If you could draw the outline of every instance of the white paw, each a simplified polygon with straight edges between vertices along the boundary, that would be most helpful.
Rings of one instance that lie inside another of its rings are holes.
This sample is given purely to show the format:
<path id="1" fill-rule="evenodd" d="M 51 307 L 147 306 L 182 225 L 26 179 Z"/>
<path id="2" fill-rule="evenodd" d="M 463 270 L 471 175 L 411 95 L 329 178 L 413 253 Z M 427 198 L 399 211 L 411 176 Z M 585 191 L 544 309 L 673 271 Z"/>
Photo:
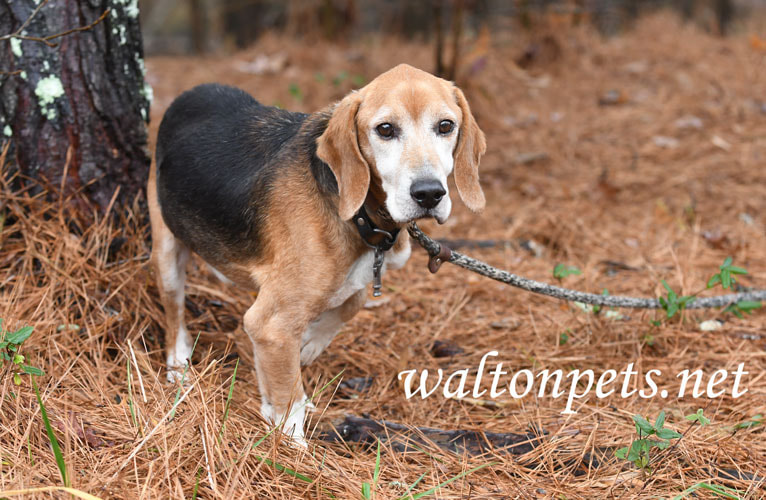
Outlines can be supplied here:
<path id="1" fill-rule="evenodd" d="M 307 409 L 313 409 L 314 405 L 304 396 L 301 401 L 293 404 L 289 411 L 289 415 L 286 416 L 277 412 L 271 404 L 267 402 L 262 403 L 261 413 L 267 421 L 274 425 L 281 426 L 282 433 L 289 437 L 291 446 L 303 448 L 307 448 L 307 442 L 305 438 L 304 427 L 304 423 Z"/>
<path id="2" fill-rule="evenodd" d="M 178 368 L 168 366 L 167 372 L 166 376 L 169 383 L 174 384 L 180 383 L 186 381 L 183 373 L 183 368 L 178 369 Z"/>
<path id="3" fill-rule="evenodd" d="M 303 435 L 300 436 L 292 435 L 288 443 L 291 447 L 299 449 L 308 449 L 308 443 Z"/>
<path id="4" fill-rule="evenodd" d="M 169 382 L 174 383 L 179 382 L 183 379 L 187 383 L 190 375 L 186 365 L 189 363 L 192 355 L 192 351 L 191 338 L 183 326 L 179 328 L 174 347 L 168 354 L 166 362 L 167 370 L 167 378 Z"/>

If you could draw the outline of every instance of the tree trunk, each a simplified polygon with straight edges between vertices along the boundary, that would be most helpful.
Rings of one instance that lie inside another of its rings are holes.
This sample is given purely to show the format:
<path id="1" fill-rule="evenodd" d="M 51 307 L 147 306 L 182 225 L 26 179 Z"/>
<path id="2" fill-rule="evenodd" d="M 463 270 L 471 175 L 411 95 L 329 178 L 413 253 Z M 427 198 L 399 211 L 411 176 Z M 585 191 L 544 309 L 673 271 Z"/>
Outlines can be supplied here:
<path id="1" fill-rule="evenodd" d="M 150 161 L 147 146 L 147 124 L 152 93 L 144 78 L 145 71 L 138 15 L 138 0 L 49 0 L 0 0 L 0 36 L 10 34 L 36 38 L 43 38 L 90 25 L 95 22 L 108 10 L 102 21 L 89 28 L 49 40 L 57 46 L 52 47 L 40 40 L 17 38 L 0 41 L 0 137 L 4 147 L 10 141 L 11 166 L 21 174 L 20 183 L 31 178 L 44 187 L 54 187 L 52 195 L 63 185 L 60 196 L 71 197 L 75 206 L 86 210 L 80 214 L 87 216 L 91 210 L 85 206 L 94 204 L 102 210 L 107 207 L 115 191 L 119 187 L 118 202 L 131 202 L 144 185 Z M 22 32 L 17 32 L 28 19 L 28 23 Z"/>
<path id="2" fill-rule="evenodd" d="M 189 0 L 188 5 L 190 17 L 192 44 L 195 54 L 203 54 L 207 48 L 207 31 L 205 21 L 205 9 L 202 0 Z"/>

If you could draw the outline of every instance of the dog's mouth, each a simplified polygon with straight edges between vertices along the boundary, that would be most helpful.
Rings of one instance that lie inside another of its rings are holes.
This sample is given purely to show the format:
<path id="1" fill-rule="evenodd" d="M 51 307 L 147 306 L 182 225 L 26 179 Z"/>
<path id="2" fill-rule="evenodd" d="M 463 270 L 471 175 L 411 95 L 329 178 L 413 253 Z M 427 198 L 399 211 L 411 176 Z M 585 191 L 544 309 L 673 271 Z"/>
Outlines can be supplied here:
<path id="1" fill-rule="evenodd" d="M 423 211 L 415 217 L 408 220 L 404 223 L 405 225 L 410 223 L 410 222 L 432 218 L 437 221 L 440 225 L 443 224 L 447 221 L 448 216 L 444 216 L 440 214 L 434 209 L 428 209 Z"/>
<path id="2" fill-rule="evenodd" d="M 378 216 L 385 221 L 397 226 L 402 227 L 407 225 L 414 221 L 425 220 L 432 218 L 436 220 L 439 224 L 444 224 L 447 220 L 449 216 L 449 210 L 441 209 L 440 204 L 435 207 L 431 208 L 415 207 L 411 207 L 403 214 L 392 215 L 388 210 L 384 209 L 377 212 Z"/>

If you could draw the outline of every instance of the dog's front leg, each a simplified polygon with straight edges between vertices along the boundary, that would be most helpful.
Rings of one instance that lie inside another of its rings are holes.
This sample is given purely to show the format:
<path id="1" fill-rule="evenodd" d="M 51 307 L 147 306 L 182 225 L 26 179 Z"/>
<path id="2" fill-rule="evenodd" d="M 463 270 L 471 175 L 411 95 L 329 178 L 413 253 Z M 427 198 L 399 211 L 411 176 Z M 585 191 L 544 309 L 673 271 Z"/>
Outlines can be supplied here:
<path id="1" fill-rule="evenodd" d="M 256 300 L 244 316 L 244 328 L 253 343 L 255 364 L 262 401 L 261 414 L 275 425 L 283 424 L 282 431 L 293 438 L 296 444 L 306 446 L 303 428 L 308 401 L 302 385 L 300 363 L 301 335 L 308 324 L 311 316 L 307 304 L 292 300 L 284 300 L 284 290 L 271 290 L 267 287 L 262 287 Z"/>

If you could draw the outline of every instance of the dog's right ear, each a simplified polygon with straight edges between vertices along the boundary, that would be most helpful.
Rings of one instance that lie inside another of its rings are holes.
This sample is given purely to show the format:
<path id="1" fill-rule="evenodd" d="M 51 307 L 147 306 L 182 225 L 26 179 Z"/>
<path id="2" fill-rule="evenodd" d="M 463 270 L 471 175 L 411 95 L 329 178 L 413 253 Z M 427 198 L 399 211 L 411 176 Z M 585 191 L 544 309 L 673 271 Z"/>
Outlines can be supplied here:
<path id="1" fill-rule="evenodd" d="M 317 140 L 317 156 L 329 166 L 336 178 L 339 190 L 339 214 L 342 220 L 350 220 L 362 206 L 366 198 L 370 183 L 370 168 L 361 153 L 358 142 L 356 116 L 363 97 L 357 92 L 353 92 L 347 96 L 335 106 L 327 127 L 323 134 Z"/>

